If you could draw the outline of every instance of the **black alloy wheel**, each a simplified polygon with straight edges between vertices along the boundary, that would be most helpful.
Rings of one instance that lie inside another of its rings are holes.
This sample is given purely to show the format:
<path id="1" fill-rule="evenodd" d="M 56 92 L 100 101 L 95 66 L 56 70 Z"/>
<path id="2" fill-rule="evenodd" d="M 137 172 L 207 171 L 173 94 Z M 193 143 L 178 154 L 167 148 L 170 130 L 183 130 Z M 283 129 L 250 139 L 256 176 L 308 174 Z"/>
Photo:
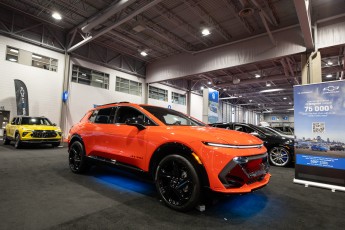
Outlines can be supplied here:
<path id="1" fill-rule="evenodd" d="M 17 149 L 21 148 L 22 143 L 21 145 L 20 135 L 18 132 L 15 136 L 15 142 L 14 147 Z"/>
<path id="2" fill-rule="evenodd" d="M 197 174 L 196 170 L 191 161 L 180 155 L 168 155 L 159 162 L 155 175 L 155 181 L 156 187 L 161 197 L 167 206 L 178 211 L 187 211 L 193 208 L 198 204 L 200 197 L 201 189 L 200 180 Z"/>
<path id="3" fill-rule="evenodd" d="M 3 144 L 6 145 L 10 144 L 10 141 L 7 137 L 6 132 L 4 132 L 3 135 Z"/>
<path id="4" fill-rule="evenodd" d="M 89 166 L 87 162 L 83 145 L 78 141 L 74 141 L 76 142 L 73 142 L 69 150 L 69 166 L 72 172 L 78 174 L 86 172 L 88 170 Z"/>
<path id="5" fill-rule="evenodd" d="M 274 147 L 269 150 L 269 159 L 271 164 L 275 166 L 283 167 L 289 165 L 292 159 L 291 160 L 291 156 L 289 152 L 286 148 L 282 147 Z"/>

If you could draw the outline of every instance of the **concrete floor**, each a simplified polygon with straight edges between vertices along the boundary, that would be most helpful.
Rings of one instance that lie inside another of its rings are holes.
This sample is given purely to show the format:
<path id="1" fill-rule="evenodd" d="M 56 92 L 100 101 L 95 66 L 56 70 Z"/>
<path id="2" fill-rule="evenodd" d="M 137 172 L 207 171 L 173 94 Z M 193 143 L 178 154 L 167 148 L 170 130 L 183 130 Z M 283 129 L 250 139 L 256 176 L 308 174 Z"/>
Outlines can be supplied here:
<path id="1" fill-rule="evenodd" d="M 206 211 L 200 212 L 196 210 L 186 213 L 179 213 L 164 206 L 159 200 L 154 186 L 145 177 L 107 168 L 95 167 L 86 175 L 76 175 L 70 172 L 67 161 L 67 148 L 33 147 L 15 150 L 13 145 L 4 146 L 0 140 L 0 229 L 118 229 L 227 229 L 231 228 L 242 229 L 344 229 L 345 223 L 345 193 L 310 187 L 306 188 L 302 185 L 293 184 L 294 169 L 271 167 L 272 178 L 270 184 L 266 187 L 253 193 L 241 196 L 225 197 L 209 201 L 206 206 Z"/>

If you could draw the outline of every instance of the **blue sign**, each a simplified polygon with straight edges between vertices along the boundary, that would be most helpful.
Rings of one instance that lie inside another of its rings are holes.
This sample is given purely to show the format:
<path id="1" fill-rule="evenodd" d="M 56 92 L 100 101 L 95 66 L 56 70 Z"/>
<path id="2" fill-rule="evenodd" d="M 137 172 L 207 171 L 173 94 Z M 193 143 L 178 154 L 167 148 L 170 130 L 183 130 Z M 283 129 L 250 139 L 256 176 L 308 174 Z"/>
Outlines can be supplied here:
<path id="1" fill-rule="evenodd" d="M 272 120 L 276 120 L 276 117 L 274 116 L 271 117 Z"/>
<path id="2" fill-rule="evenodd" d="M 64 91 L 62 95 L 62 101 L 65 102 L 68 100 L 69 93 L 67 92 L 69 91 Z"/>
<path id="3" fill-rule="evenodd" d="M 219 92 L 215 90 L 211 89 L 208 89 L 208 122 L 210 123 L 214 123 L 218 122 L 218 108 L 219 96 Z"/>
<path id="4" fill-rule="evenodd" d="M 301 165 L 311 166 L 318 167 L 328 168 L 345 170 L 345 158 L 340 158 L 328 157 L 320 156 L 306 155 L 298 154 L 296 157 L 296 164 Z"/>
<path id="5" fill-rule="evenodd" d="M 283 120 L 288 120 L 290 118 L 287 116 L 283 116 Z"/>
<path id="6" fill-rule="evenodd" d="M 316 182 L 323 182 L 326 184 L 340 185 L 334 182 L 338 180 L 339 175 L 345 175 L 345 155 L 343 150 L 345 145 L 345 137 L 344 133 L 345 127 L 345 81 L 329 82 L 299 86 L 294 86 L 294 117 L 295 137 L 296 149 L 295 147 L 296 161 L 296 179 L 309 180 L 315 180 L 313 178 L 317 178 Z M 297 143 L 306 143 L 307 148 L 299 148 Z M 345 187 L 345 181 L 341 180 L 341 185 Z"/>

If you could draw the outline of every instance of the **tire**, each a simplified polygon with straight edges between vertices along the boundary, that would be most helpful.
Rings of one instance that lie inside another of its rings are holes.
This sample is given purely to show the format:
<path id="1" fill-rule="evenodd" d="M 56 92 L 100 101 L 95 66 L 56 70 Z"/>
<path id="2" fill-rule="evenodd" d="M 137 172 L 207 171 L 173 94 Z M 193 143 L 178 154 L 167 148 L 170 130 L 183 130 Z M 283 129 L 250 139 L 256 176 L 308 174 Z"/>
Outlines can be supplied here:
<path id="1" fill-rule="evenodd" d="M 83 144 L 78 141 L 76 141 L 72 143 L 69 149 L 69 165 L 70 169 L 73 173 L 80 174 L 85 172 L 89 169 L 89 165 L 87 161 Z"/>
<path id="2" fill-rule="evenodd" d="M 6 132 L 4 132 L 3 135 L 3 144 L 6 145 L 10 144 L 10 141 L 7 137 Z"/>
<path id="3" fill-rule="evenodd" d="M 283 147 L 274 147 L 269 150 L 269 158 L 271 165 L 282 167 L 289 165 L 292 159 L 290 152 L 285 148 Z"/>
<path id="4" fill-rule="evenodd" d="M 18 133 L 16 133 L 15 138 L 15 142 L 14 147 L 17 149 L 21 148 L 22 144 L 20 138 L 20 134 Z"/>
<path id="5" fill-rule="evenodd" d="M 160 161 L 156 170 L 155 177 L 155 184 L 159 194 L 162 199 L 167 206 L 175 210 L 184 212 L 192 209 L 199 203 L 201 191 L 201 185 L 200 180 L 195 167 L 194 168 L 193 163 L 186 158 L 180 155 L 168 155 Z"/>

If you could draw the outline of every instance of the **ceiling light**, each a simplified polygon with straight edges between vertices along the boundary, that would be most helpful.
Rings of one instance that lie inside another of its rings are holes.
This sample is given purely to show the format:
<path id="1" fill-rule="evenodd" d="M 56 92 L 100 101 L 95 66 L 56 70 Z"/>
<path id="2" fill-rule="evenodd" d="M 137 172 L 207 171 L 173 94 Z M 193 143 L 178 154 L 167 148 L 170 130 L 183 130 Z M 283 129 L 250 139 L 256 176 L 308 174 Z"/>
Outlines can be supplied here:
<path id="1" fill-rule="evenodd" d="M 333 75 L 330 74 L 326 75 L 326 78 L 332 78 L 332 76 Z"/>
<path id="2" fill-rule="evenodd" d="M 42 59 L 42 57 L 34 54 L 32 54 L 32 56 L 33 58 Z"/>
<path id="3" fill-rule="evenodd" d="M 206 29 L 203 29 L 201 33 L 202 33 L 203 36 L 208 36 L 210 33 L 209 29 L 205 28 Z"/>
<path id="4" fill-rule="evenodd" d="M 260 78 L 261 76 L 262 75 L 256 74 L 255 73 L 255 78 Z"/>
<path id="5" fill-rule="evenodd" d="M 293 104 L 291 103 L 293 102 L 289 102 L 289 105 Z"/>
<path id="6" fill-rule="evenodd" d="M 330 66 L 334 64 L 333 63 L 332 61 L 328 61 L 327 64 L 328 65 Z"/>
<path id="7" fill-rule="evenodd" d="M 224 87 L 223 91 L 227 91 L 226 87 L 225 89 Z"/>
<path id="8" fill-rule="evenodd" d="M 149 54 L 147 52 L 143 51 L 142 50 L 140 54 L 143 56 L 147 56 Z"/>
<path id="9" fill-rule="evenodd" d="M 17 53 L 18 53 L 20 52 L 16 49 L 12 49 L 11 47 L 10 52 Z"/>
<path id="10" fill-rule="evenodd" d="M 266 82 L 266 86 L 269 87 L 271 86 L 271 83 L 270 82 Z"/>
<path id="11" fill-rule="evenodd" d="M 251 98 L 249 101 L 250 102 L 252 102 Z"/>
<path id="12" fill-rule="evenodd" d="M 235 99 L 238 97 L 234 96 L 230 96 L 230 97 L 219 98 L 219 100 L 226 100 L 231 99 Z"/>
<path id="13" fill-rule="evenodd" d="M 57 20 L 61 20 L 62 19 L 61 14 L 57 12 L 53 12 L 52 17 Z"/>
<path id="14" fill-rule="evenodd" d="M 293 108 L 289 108 L 291 109 L 286 109 L 290 111 L 293 110 L 295 109 Z"/>
<path id="15" fill-rule="evenodd" d="M 9 61 L 13 62 L 17 62 L 17 60 L 13 58 L 10 58 Z"/>
<path id="16" fill-rule="evenodd" d="M 258 92 L 263 93 L 272 92 L 282 91 L 285 89 L 277 88 L 276 89 L 272 89 L 262 90 Z"/>
<path id="17" fill-rule="evenodd" d="M 202 90 L 205 88 L 202 86 L 199 88 Z"/>
<path id="18" fill-rule="evenodd" d="M 237 96 L 240 98 L 243 96 L 241 95 Z"/>
<path id="19" fill-rule="evenodd" d="M 282 98 L 285 100 L 288 98 L 286 97 Z"/>
<path id="20" fill-rule="evenodd" d="M 261 104 L 258 104 L 259 107 Z"/>
<path id="21" fill-rule="evenodd" d="M 209 81 L 208 84 L 211 84 L 211 81 Z"/>

